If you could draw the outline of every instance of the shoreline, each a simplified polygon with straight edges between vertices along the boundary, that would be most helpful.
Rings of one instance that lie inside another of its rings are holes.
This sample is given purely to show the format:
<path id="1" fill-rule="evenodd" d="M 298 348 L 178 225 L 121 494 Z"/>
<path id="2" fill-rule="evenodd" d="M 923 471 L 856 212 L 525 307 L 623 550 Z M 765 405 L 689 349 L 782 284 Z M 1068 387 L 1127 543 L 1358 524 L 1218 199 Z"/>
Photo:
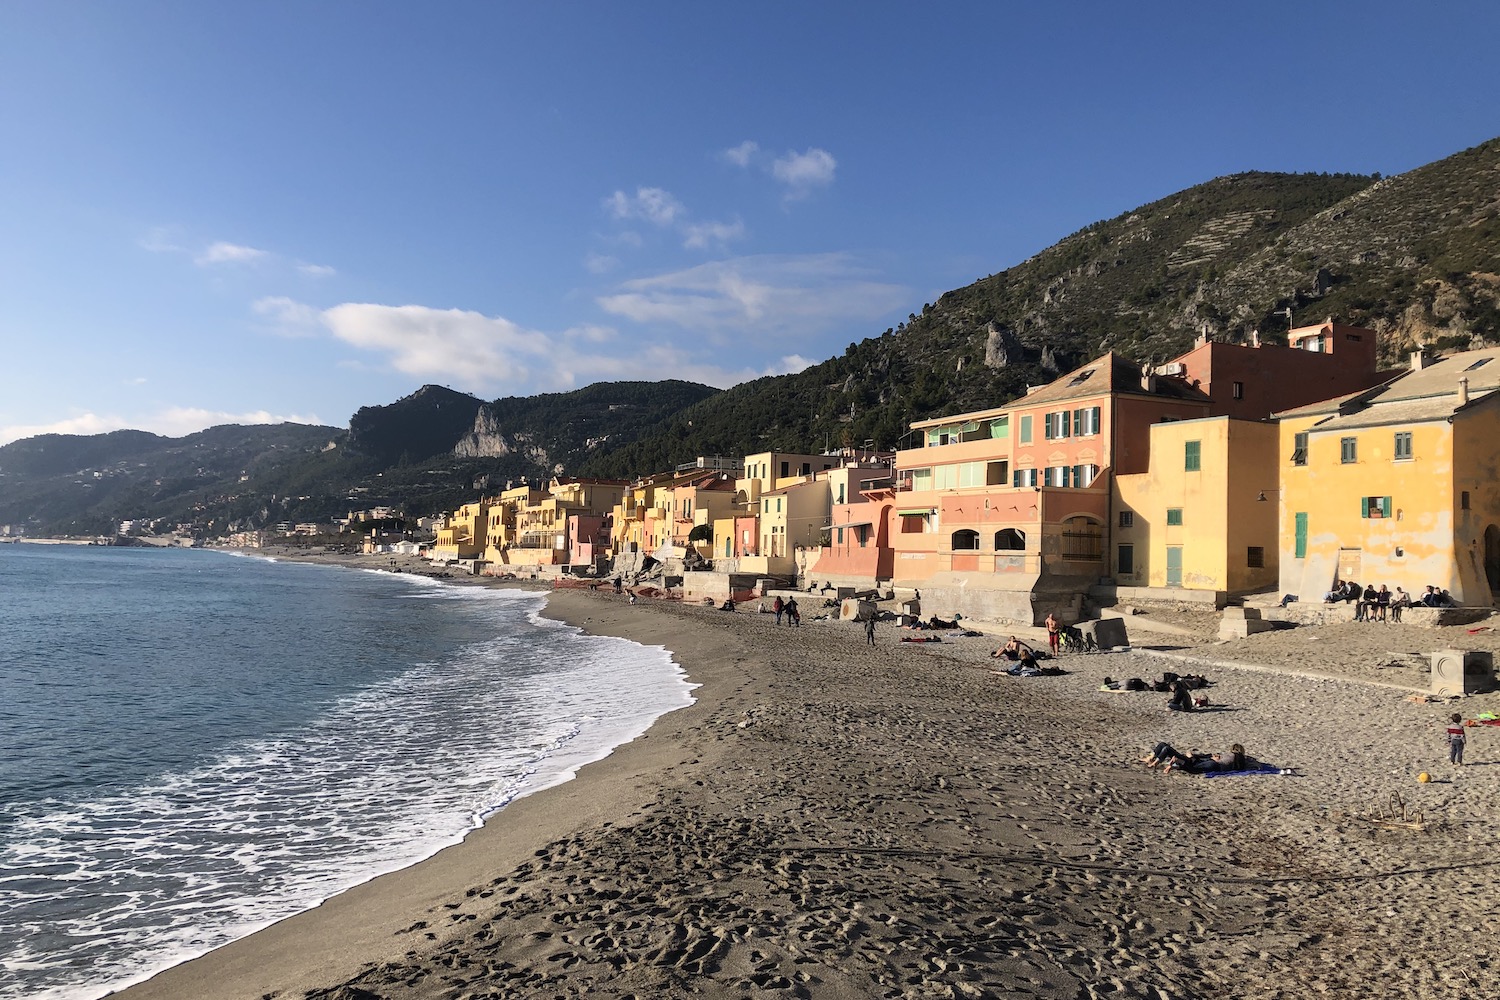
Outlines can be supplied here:
<path id="1" fill-rule="evenodd" d="M 407 867 L 373 877 L 303 911 L 107 995 L 132 1000 L 167 997 L 259 1000 L 269 992 L 299 997 L 303 991 L 330 987 L 381 960 L 392 960 L 406 952 L 413 925 L 426 921 L 441 908 L 450 919 L 460 917 L 463 908 L 444 906 L 454 898 L 464 898 L 477 879 L 496 877 L 524 862 L 549 841 L 612 822 L 639 809 L 657 791 L 660 774 L 682 764 L 682 727 L 665 726 L 669 719 L 689 717 L 706 709 L 706 694 L 734 677 L 734 671 L 701 658 L 665 621 L 661 629 L 621 628 L 615 618 L 638 618 L 633 614 L 595 614 L 591 598 L 523 581 L 501 581 L 454 574 L 425 573 L 446 583 L 545 592 L 548 598 L 541 615 L 588 632 L 666 648 L 694 687 L 692 704 L 663 713 L 644 734 L 579 769 L 571 779 L 527 793 L 489 815 L 461 841 Z M 270 558 L 382 571 L 343 557 L 297 557 L 275 552 Z M 619 601 L 620 612 L 637 610 Z"/>
<path id="2" fill-rule="evenodd" d="M 1468 754 L 1476 766 L 1447 771 L 1431 724 L 1447 707 L 1416 705 L 1381 684 L 1391 673 L 1353 659 L 1361 644 L 1460 642 L 1460 636 L 1318 628 L 1272 633 L 1258 643 L 1185 643 L 1174 653 L 1212 658 L 1214 712 L 1165 713 L 1161 695 L 1100 693 L 1100 679 L 1183 667 L 1147 652 L 1064 657 L 1065 677 L 1021 679 L 993 675 L 992 636 L 907 646 L 886 626 L 871 650 L 858 627 L 833 621 L 776 630 L 767 617 L 644 601 L 634 607 L 608 593 L 552 591 L 543 614 L 592 632 L 665 647 L 694 684 L 696 699 L 566 782 L 509 803 L 459 844 L 113 995 L 138 1000 L 197 997 L 369 998 L 601 994 L 743 996 L 747 990 L 813 997 L 980 995 L 1291 998 L 1309 992 L 1412 997 L 1469 989 L 1491 958 L 1484 901 L 1500 790 L 1500 753 L 1477 731 Z M 1163 737 L 1178 746 L 1224 749 L 1231 740 L 1306 777 L 1208 779 L 1161 775 L 1129 763 Z M 1361 815 L 1393 793 L 1425 814 L 1423 831 L 1380 825 Z M 1350 678 L 1298 677 L 1273 669 L 1278 660 L 1351 673 Z M 1464 712 L 1500 709 L 1500 695 L 1463 701 Z M 1432 770 L 1438 781 L 1416 785 L 1416 769 Z M 454 582 L 515 587 L 468 576 Z"/>

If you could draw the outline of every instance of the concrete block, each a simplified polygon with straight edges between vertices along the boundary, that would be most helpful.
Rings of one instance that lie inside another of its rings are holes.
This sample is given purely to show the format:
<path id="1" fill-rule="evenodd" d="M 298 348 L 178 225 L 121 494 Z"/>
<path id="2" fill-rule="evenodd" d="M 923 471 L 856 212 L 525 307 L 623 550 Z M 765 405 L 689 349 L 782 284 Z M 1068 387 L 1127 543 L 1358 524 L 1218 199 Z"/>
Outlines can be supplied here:
<path id="1" fill-rule="evenodd" d="M 874 603 L 853 598 L 849 598 L 840 601 L 840 620 L 849 621 L 865 621 L 876 616 L 878 609 Z"/>
<path id="2" fill-rule="evenodd" d="M 1252 634 L 1272 630 L 1277 627 L 1274 622 L 1261 620 L 1257 618 L 1234 619 L 1227 617 L 1221 621 L 1219 632 L 1220 640 L 1229 639 L 1245 638 Z"/>
<path id="3" fill-rule="evenodd" d="M 1098 648 L 1104 649 L 1129 645 L 1125 623 L 1121 618 L 1107 618 L 1094 621 L 1081 622 L 1077 626 L 1087 639 L 1091 637 Z"/>

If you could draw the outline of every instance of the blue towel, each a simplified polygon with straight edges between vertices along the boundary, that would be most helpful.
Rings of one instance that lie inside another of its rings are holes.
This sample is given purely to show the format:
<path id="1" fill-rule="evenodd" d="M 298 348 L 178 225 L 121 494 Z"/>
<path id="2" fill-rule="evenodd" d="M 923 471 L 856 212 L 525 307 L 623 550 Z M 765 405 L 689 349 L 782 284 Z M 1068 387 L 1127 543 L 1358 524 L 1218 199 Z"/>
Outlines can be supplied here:
<path id="1" fill-rule="evenodd" d="M 1282 773 L 1282 769 L 1270 764 L 1262 763 L 1251 769 L 1232 771 L 1215 771 L 1205 772 L 1203 776 L 1208 778 L 1238 776 L 1273 775 Z"/>

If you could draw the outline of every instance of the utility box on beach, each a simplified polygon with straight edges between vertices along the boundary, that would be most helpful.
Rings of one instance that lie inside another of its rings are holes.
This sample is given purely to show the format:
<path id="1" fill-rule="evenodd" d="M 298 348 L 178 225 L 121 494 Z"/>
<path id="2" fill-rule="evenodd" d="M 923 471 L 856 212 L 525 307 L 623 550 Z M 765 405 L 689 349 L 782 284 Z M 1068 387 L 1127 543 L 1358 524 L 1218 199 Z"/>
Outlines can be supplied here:
<path id="1" fill-rule="evenodd" d="M 1492 653 L 1478 651 L 1465 651 L 1451 648 L 1431 652 L 1431 692 L 1440 696 L 1450 696 L 1471 693 L 1492 688 L 1494 684 Z"/>

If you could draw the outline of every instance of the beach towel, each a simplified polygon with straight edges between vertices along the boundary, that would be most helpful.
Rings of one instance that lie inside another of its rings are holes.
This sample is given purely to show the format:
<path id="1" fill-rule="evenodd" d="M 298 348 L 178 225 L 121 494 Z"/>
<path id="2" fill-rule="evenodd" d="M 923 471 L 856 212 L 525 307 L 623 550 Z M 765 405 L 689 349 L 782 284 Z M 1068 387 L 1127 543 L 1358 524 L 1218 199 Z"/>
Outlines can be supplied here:
<path id="1" fill-rule="evenodd" d="M 942 641 L 940 637 L 934 636 L 925 636 L 919 637 L 910 636 L 906 637 L 902 637 L 900 641 L 904 643 L 937 643 Z"/>
<path id="2" fill-rule="evenodd" d="M 1244 770 L 1230 771 L 1215 771 L 1205 772 L 1203 776 L 1209 778 L 1244 776 L 1275 775 L 1285 773 L 1282 769 L 1270 764 L 1260 763 L 1256 767 Z"/>

